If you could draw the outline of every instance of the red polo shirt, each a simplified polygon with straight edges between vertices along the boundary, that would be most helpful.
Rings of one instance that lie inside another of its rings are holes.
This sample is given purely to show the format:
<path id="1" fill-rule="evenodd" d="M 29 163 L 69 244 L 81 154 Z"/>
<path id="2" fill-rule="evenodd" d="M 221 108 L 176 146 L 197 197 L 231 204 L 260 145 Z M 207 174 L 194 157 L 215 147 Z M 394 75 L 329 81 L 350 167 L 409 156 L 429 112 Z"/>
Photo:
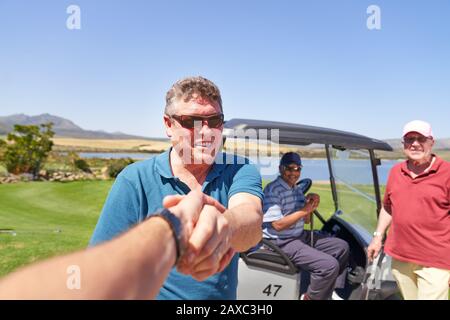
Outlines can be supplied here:
<path id="1" fill-rule="evenodd" d="M 436 156 L 435 162 L 429 171 L 420 175 L 414 179 L 410 176 L 406 161 L 394 166 L 390 172 L 384 198 L 384 208 L 392 217 L 392 221 L 385 246 L 385 252 L 394 258 L 403 261 L 412 262 L 420 265 L 450 270 L 450 163 Z"/>

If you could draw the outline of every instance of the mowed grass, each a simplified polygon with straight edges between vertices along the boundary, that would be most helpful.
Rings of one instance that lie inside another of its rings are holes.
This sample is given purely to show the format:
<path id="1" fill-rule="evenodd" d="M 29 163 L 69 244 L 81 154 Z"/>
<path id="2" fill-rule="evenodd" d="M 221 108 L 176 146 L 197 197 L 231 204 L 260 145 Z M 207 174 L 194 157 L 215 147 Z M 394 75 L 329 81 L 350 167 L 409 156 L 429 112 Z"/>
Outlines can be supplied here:
<path id="1" fill-rule="evenodd" d="M 41 259 L 86 247 L 96 224 L 102 207 L 113 181 L 84 181 L 82 182 L 61 183 L 51 182 L 36 182 L 0 185 L 0 229 L 13 229 L 13 233 L 0 233 L 0 276 L 7 274 L 19 267 Z"/>
<path id="2" fill-rule="evenodd" d="M 0 277 L 7 274 L 24 265 L 53 256 L 70 252 L 86 247 L 95 227 L 103 205 L 113 181 L 80 181 L 67 183 L 47 182 L 35 182 L 0 185 L 0 229 L 12 229 L 11 233 L 0 232 Z M 320 212 L 327 218 L 334 212 L 329 185 L 313 185 L 311 192 L 319 193 L 322 198 Z M 320 228 L 320 222 L 316 219 L 315 228 Z"/>
<path id="3" fill-rule="evenodd" d="M 113 181 L 79 181 L 69 183 L 47 182 L 35 182 L 0 185 L 0 229 L 13 229 L 10 233 L 0 232 L 0 277 L 7 274 L 21 266 L 49 257 L 74 251 L 86 247 L 95 227 L 103 205 Z M 334 212 L 334 206 L 329 184 L 313 184 L 310 192 L 318 193 L 321 197 L 319 211 L 327 220 Z M 322 225 L 319 220 L 315 219 L 315 229 L 320 229 Z M 263 181 L 264 186 L 270 181 Z"/>

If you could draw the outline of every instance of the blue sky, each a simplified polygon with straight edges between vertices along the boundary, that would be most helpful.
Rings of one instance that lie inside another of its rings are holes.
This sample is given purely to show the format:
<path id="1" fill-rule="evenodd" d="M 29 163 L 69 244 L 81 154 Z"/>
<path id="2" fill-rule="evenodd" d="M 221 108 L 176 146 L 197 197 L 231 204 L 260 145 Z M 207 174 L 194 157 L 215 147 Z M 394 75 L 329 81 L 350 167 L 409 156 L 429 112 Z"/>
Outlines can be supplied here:
<path id="1" fill-rule="evenodd" d="M 115 131 L 146 136 L 164 136 L 162 117 L 165 93 L 174 81 L 187 75 L 202 75 L 214 81 L 222 91 L 226 118 L 255 118 L 308 124 L 352 131 L 381 139 L 398 137 L 405 122 L 415 119 L 430 121 L 438 138 L 450 138 L 450 0 L 418 1 L 336 0 L 322 1 L 226 0 L 126 1 L 102 0 L 42 1 L 0 0 L 0 115 L 50 113 L 70 119 L 85 129 Z M 75 4 L 81 8 L 81 30 L 66 29 L 67 6 Z M 368 5 L 377 4 L 381 10 L 381 30 L 369 30 L 366 25 Z"/>

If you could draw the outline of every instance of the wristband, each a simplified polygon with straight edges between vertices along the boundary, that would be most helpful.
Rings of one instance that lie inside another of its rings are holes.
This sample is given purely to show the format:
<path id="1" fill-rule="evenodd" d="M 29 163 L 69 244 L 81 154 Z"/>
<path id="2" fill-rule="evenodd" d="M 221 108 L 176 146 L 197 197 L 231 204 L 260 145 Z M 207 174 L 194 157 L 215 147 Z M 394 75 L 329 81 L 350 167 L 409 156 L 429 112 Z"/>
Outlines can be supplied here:
<path id="1" fill-rule="evenodd" d="M 182 239 L 182 224 L 179 218 L 175 215 L 168 209 L 164 208 L 159 210 L 154 214 L 150 216 L 149 217 L 149 218 L 154 217 L 160 217 L 164 219 L 169 225 L 172 231 L 173 237 L 175 241 L 176 249 L 176 259 L 175 264 L 176 266 L 178 262 L 183 250 L 181 245 Z"/>
<path id="2" fill-rule="evenodd" d="M 382 233 L 377 231 L 376 230 L 373 234 L 374 238 L 375 237 L 377 236 L 382 237 Z"/>

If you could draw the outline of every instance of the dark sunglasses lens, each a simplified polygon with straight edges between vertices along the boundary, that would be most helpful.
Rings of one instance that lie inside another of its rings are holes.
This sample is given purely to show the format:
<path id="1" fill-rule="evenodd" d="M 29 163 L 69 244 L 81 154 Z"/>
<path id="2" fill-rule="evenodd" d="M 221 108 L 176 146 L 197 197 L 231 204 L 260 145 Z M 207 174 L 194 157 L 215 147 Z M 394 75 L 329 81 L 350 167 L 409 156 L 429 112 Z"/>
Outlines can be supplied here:
<path id="1" fill-rule="evenodd" d="M 419 142 L 420 143 L 425 143 L 427 141 L 427 137 L 420 137 L 417 139 Z"/>
<path id="2" fill-rule="evenodd" d="M 292 171 L 299 172 L 301 169 L 301 167 L 286 167 L 286 170 L 292 172 Z"/>
<path id="3" fill-rule="evenodd" d="M 420 143 L 425 143 L 427 141 L 427 137 L 408 137 L 404 138 L 404 143 L 407 144 L 411 144 L 415 142 L 416 141 L 418 141 Z"/>
<path id="4" fill-rule="evenodd" d="M 218 115 L 216 116 L 209 117 L 204 118 L 198 117 L 186 116 L 174 117 L 181 125 L 182 127 L 190 129 L 194 128 L 195 126 L 202 127 L 203 123 L 203 121 L 207 121 L 209 127 L 211 128 L 215 128 L 220 127 L 223 123 L 223 115 Z"/>
<path id="5" fill-rule="evenodd" d="M 214 117 L 210 117 L 212 118 L 208 119 L 208 126 L 211 128 L 215 128 L 220 127 L 223 123 L 223 117 L 221 116 L 216 116 Z"/>
<path id="6" fill-rule="evenodd" d="M 182 117 L 180 123 L 184 128 L 190 128 L 188 129 L 194 128 L 195 122 L 195 120 L 193 118 L 189 117 Z"/>

